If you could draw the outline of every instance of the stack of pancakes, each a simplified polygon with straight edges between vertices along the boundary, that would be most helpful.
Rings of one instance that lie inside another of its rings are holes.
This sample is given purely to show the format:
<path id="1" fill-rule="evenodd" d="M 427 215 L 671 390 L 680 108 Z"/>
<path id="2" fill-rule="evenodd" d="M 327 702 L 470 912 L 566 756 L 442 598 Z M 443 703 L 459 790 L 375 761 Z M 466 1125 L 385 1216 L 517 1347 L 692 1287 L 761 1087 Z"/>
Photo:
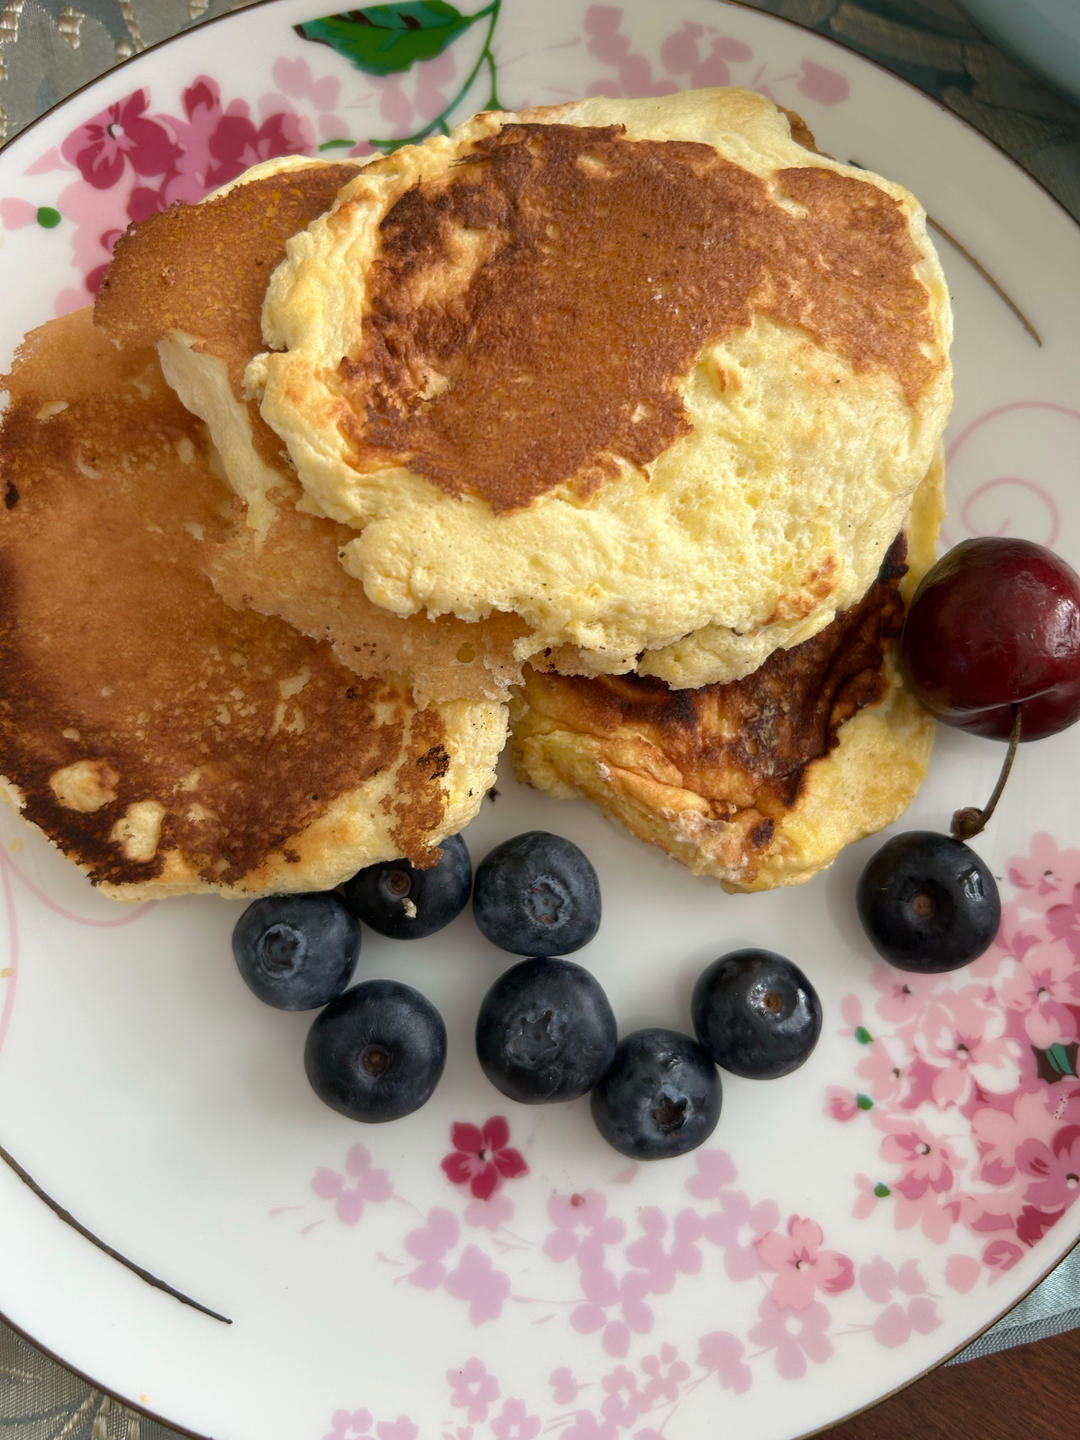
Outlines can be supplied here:
<path id="1" fill-rule="evenodd" d="M 932 728 L 899 681 L 893 654 L 908 588 L 931 561 L 942 512 L 940 442 L 950 402 L 948 293 L 917 202 L 902 188 L 819 155 L 800 123 L 750 91 L 716 89 L 642 101 L 592 99 L 518 114 L 483 113 L 451 133 L 358 166 L 287 160 L 260 165 L 206 203 L 153 215 L 121 239 L 94 310 L 62 342 L 77 363 L 62 377 L 43 359 L 60 339 L 46 326 L 16 364 L 0 459 L 17 495 L 0 530 L 0 566 L 18 601 L 0 635 L 51 702 L 23 715 L 6 689 L 0 714 L 0 771 L 35 821 L 116 894 L 179 886 L 258 891 L 329 882 L 391 852 L 423 859 L 480 804 L 510 720 L 518 776 L 557 795 L 584 794 L 645 839 L 736 890 L 800 881 L 907 806 L 925 772 Z M 133 660 L 123 707 L 101 703 L 118 594 L 81 659 L 27 642 L 41 610 L 93 608 L 88 558 L 127 526 L 140 532 L 139 568 L 158 577 L 132 657 L 171 636 L 141 698 Z M 324 676 L 327 694 L 307 683 L 299 736 L 249 690 L 232 706 L 220 657 L 228 647 L 282 673 Z M 34 588 L 35 554 L 74 542 L 83 595 Z M 146 717 L 163 700 L 173 665 L 197 723 L 159 730 Z M 169 630 L 182 584 L 200 602 L 198 634 Z M 63 780 L 71 771 L 98 776 L 94 808 L 80 808 Z M 327 815 L 345 808 L 353 835 L 334 866 Z M 106 436 L 92 418 L 94 386 L 125 419 Z M 281 742 L 279 768 L 259 774 L 256 736 Z M 224 784 L 210 787 L 215 734 L 231 747 Z M 358 724 L 346 727 L 333 684 L 364 701 Z M 328 767 L 328 731 L 335 740 L 335 780 L 309 779 L 313 753 Z M 412 738 L 439 731 L 434 763 L 419 763 Z M 49 459 L 41 475 L 19 469 L 22 444 Z M 142 806 L 154 814 L 153 836 L 128 835 Z M 268 822 L 276 785 L 288 797 L 276 828 Z M 108 751 L 114 715 L 123 765 Z M 86 465 L 104 477 L 87 494 Z"/>

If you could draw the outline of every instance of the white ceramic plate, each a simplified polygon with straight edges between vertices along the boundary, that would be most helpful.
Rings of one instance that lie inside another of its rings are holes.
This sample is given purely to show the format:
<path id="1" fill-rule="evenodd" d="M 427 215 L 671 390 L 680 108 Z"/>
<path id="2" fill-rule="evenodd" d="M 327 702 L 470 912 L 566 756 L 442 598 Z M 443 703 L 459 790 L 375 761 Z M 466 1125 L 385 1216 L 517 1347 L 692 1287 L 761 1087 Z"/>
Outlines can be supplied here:
<path id="1" fill-rule="evenodd" d="M 773 1084 L 726 1080 L 724 1116 L 710 1146 L 678 1161 L 630 1167 L 595 1137 L 587 1107 L 517 1108 L 486 1086 L 471 1051 L 474 1010 L 504 958 L 479 939 L 468 916 L 411 949 L 367 936 L 360 972 L 397 974 L 429 993 L 448 1021 L 451 1059 L 427 1108 L 396 1125 L 364 1128 L 329 1112 L 309 1092 L 300 1063 L 307 1018 L 261 1008 L 233 970 L 228 937 L 239 908 L 206 898 L 125 912 L 101 898 L 13 814 L 0 818 L 0 1141 L 39 1187 L 128 1265 L 64 1221 L 8 1166 L 0 1166 L 0 1310 L 25 1333 L 114 1393 L 182 1427 L 223 1440 L 530 1440 L 541 1433 L 567 1440 L 695 1440 L 707 1433 L 787 1440 L 868 1404 L 954 1351 L 1019 1298 L 1079 1236 L 1080 839 L 1074 802 L 1080 731 L 1024 749 L 998 816 L 978 844 L 1000 878 L 1006 913 L 1000 942 L 966 973 L 909 982 L 873 962 L 853 914 L 853 883 L 876 842 L 855 846 L 826 874 L 795 892 L 733 898 L 613 829 L 582 804 L 560 804 L 504 782 L 466 836 L 475 856 L 521 828 L 546 827 L 573 836 L 597 863 L 606 903 L 601 933 L 580 955 L 606 986 L 625 1030 L 649 1021 L 686 1027 L 692 979 L 715 954 L 751 942 L 791 953 L 817 981 L 827 1016 L 822 1042 L 803 1071 Z M 184 35 L 100 80 L 18 138 L 0 157 L 5 359 L 27 327 L 87 298 L 85 283 L 130 215 L 203 190 L 276 150 L 340 141 L 333 154 L 485 105 L 494 80 L 504 105 L 730 82 L 758 86 L 805 115 L 825 148 L 910 184 L 954 241 L 940 240 L 955 299 L 957 402 L 951 433 L 949 541 L 975 531 L 1023 533 L 1080 560 L 1080 233 L 1057 205 L 978 136 L 900 81 L 801 29 L 710 0 L 582 6 L 575 0 L 505 0 L 468 25 L 433 0 L 387 54 L 399 65 L 422 43 L 442 52 L 387 77 L 365 72 L 291 28 L 319 16 L 316 0 L 279 0 Z M 1002 754 L 998 745 L 944 732 L 910 823 L 942 828 L 955 807 L 986 798 Z"/>

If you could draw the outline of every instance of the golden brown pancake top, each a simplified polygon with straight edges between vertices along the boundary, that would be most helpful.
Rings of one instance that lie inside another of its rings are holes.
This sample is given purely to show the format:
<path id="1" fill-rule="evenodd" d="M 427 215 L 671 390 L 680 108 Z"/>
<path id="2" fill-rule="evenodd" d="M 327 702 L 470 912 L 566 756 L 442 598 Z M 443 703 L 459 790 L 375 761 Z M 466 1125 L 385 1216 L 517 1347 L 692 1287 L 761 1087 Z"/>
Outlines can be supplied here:
<path id="1" fill-rule="evenodd" d="M 526 676 L 525 698 L 534 713 L 560 719 L 576 732 L 601 737 L 610 744 L 636 735 L 643 738 L 677 768 L 685 788 L 714 802 L 715 819 L 730 820 L 747 811 L 759 817 L 745 840 L 752 851 L 767 846 L 783 813 L 797 803 L 808 766 L 836 746 L 841 726 L 865 706 L 882 701 L 890 684 L 882 666 L 886 650 L 900 633 L 905 608 L 897 586 L 905 572 L 906 541 L 901 535 L 891 549 L 878 577 L 862 600 L 813 637 L 792 649 L 775 651 L 758 670 L 740 680 L 691 690 L 671 690 L 658 680 L 640 676 L 602 677 Z"/>
<path id="2" fill-rule="evenodd" d="M 521 507 L 570 478 L 585 496 L 619 473 L 620 459 L 643 468 L 690 428 L 680 387 L 702 349 L 750 325 L 756 313 L 802 330 L 861 371 L 894 376 L 912 406 L 941 367 L 923 352 L 936 339 L 929 293 L 915 273 L 921 259 L 899 202 L 870 182 L 815 166 L 780 169 L 770 184 L 701 143 L 626 139 L 623 128 L 514 123 L 484 139 L 440 180 L 418 184 L 395 203 L 381 222 L 381 253 L 372 265 L 359 352 L 342 358 L 337 382 L 344 402 L 342 426 L 355 468 L 403 464 L 453 494 L 478 493 L 499 513 Z M 369 204 L 362 196 L 341 203 L 330 224 L 349 225 L 351 206 Z"/>
<path id="3" fill-rule="evenodd" d="M 285 242 L 331 206 L 338 190 L 356 174 L 358 166 L 345 163 L 305 166 L 270 175 L 233 188 L 198 207 L 179 205 L 147 218 L 119 239 L 96 301 L 95 321 L 120 344 L 130 347 L 150 346 L 171 330 L 193 334 L 227 364 L 234 390 L 239 394 L 245 365 L 263 346 L 260 324 L 262 300 L 272 271 L 285 254 Z"/>
<path id="4" fill-rule="evenodd" d="M 408 696 L 385 683 L 361 680 L 336 663 L 328 650 L 278 621 L 229 609 L 195 563 L 197 547 L 220 527 L 225 492 L 206 466 L 205 431 L 167 388 L 152 351 L 117 351 L 82 312 L 43 327 L 28 338 L 10 380 L 11 402 L 0 431 L 0 772 L 19 788 L 27 816 L 100 883 L 149 882 L 160 872 L 166 852 L 181 852 L 198 875 L 212 884 L 233 884 L 283 848 L 333 801 L 400 761 L 391 828 L 402 853 L 429 860 L 426 838 L 441 819 L 444 801 L 435 781 L 447 766 L 445 725 L 434 708 L 413 716 Z M 123 855 L 113 829 L 133 804 L 163 806 L 160 844 L 148 860 Z"/>

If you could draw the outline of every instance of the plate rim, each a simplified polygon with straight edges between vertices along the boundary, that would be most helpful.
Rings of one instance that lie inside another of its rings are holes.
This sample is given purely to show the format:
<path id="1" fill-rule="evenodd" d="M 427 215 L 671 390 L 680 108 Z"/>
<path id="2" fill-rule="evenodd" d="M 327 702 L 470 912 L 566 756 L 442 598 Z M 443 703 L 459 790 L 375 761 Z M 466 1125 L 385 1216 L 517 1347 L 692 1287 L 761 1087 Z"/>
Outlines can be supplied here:
<path id="1" fill-rule="evenodd" d="M 1031 173 L 1019 160 L 965 117 L 953 110 L 942 100 L 926 91 L 882 61 L 831 35 L 822 33 L 809 24 L 790 16 L 775 14 L 756 5 L 750 0 L 709 0 L 712 4 L 730 6 L 758 16 L 769 22 L 785 25 L 813 36 L 881 72 L 936 108 L 990 148 L 1013 167 L 1054 204 L 1073 225 L 1080 229 L 1080 221 L 1040 178 Z M 80 95 L 139 60 L 196 32 L 277 3 L 282 0 L 250 0 L 247 4 L 220 14 L 201 18 L 171 35 L 165 36 L 115 63 L 106 70 L 86 81 L 28 122 L 0 145 L 0 156 L 35 128 Z M 985 41 L 1000 51 L 1010 63 L 1016 64 L 997 43 L 979 31 Z M 1051 94 L 1059 95 L 1037 76 L 1032 76 L 1040 86 Z M 639 4 L 641 0 L 622 0 L 622 3 Z"/>
<path id="2" fill-rule="evenodd" d="M 729 7 L 809 35 L 904 87 L 991 150 L 1046 198 L 1080 231 L 1080 221 L 1052 191 L 1003 146 L 935 96 L 873 56 L 794 17 L 772 13 L 747 0 L 709 0 L 712 5 Z M 31 120 L 0 145 L 0 159 L 37 128 L 99 85 L 106 85 L 129 65 L 220 23 L 233 21 L 276 4 L 281 0 L 252 0 L 246 5 L 199 19 L 178 31 L 160 38 L 81 84 Z M 810 1430 L 797 1432 L 790 1440 L 810 1440 L 873 1410 L 951 1361 L 1009 1314 L 1080 1246 L 1079 1232 L 1018 1296 L 954 1348 L 877 1398 Z M 105 1384 L 60 1355 L 10 1319 L 0 1301 L 0 1321 L 42 1356 L 129 1411 L 189 1440 L 213 1440 L 209 1434 L 188 1427 Z M 631 7 L 646 0 L 620 0 Z M 1057 95 L 1039 77 L 1035 77 L 1040 86 Z"/>

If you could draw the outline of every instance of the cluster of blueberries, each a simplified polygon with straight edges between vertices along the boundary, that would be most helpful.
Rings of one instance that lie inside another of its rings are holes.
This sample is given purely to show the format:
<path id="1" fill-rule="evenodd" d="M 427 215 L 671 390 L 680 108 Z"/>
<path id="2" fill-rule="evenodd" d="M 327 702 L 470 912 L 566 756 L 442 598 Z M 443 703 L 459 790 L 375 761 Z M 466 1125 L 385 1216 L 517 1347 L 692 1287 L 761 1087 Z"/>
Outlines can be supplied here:
<path id="1" fill-rule="evenodd" d="M 350 986 L 360 947 L 361 922 L 390 939 L 419 939 L 439 931 L 471 903 L 477 927 L 490 942 L 521 959 L 496 978 L 480 1005 L 474 1038 L 484 1075 L 506 1096 L 525 1105 L 569 1101 L 588 1094 L 599 1133 L 619 1152 L 641 1160 L 681 1154 L 701 1144 L 713 1131 L 721 1110 L 720 1068 L 743 1077 L 775 1079 L 804 1063 L 821 1033 L 822 1009 L 813 985 L 793 962 L 766 949 L 742 949 L 719 957 L 700 974 L 690 998 L 694 1036 L 661 1027 L 640 1028 L 618 1039 L 616 1018 L 601 985 L 587 969 L 565 957 L 594 938 L 602 915 L 597 872 L 579 847 L 564 837 L 534 829 L 500 843 L 475 868 L 460 835 L 443 842 L 439 863 L 422 871 L 399 859 L 363 868 L 338 891 L 266 897 L 248 906 L 233 929 L 233 952 L 242 976 L 258 997 L 279 1009 L 319 1011 L 307 1035 L 304 1066 L 311 1085 L 325 1103 L 356 1121 L 382 1122 L 414 1112 L 429 1099 L 445 1067 L 446 1025 L 430 1001 L 410 985 L 378 978 Z M 865 932 L 879 954 L 901 969 L 930 972 L 956 969 L 983 952 L 997 931 L 1001 907 L 992 874 L 971 850 L 953 837 L 914 830 L 893 837 L 870 859 L 857 886 L 856 904 Z"/>
<path id="2" fill-rule="evenodd" d="M 450 923 L 471 901 L 477 927 L 490 942 L 521 959 L 499 975 L 481 1002 L 475 1032 L 476 1053 L 485 1075 L 506 1097 L 528 1104 L 568 1101 L 588 1094 L 599 1133 L 619 1152 L 641 1160 L 681 1154 L 701 1144 L 715 1128 L 722 1107 L 719 1066 L 739 1075 L 766 1078 L 787 1074 L 803 1063 L 817 1042 L 823 1015 L 814 987 L 792 962 L 767 950 L 745 949 L 722 956 L 703 971 L 692 993 L 693 1036 L 661 1027 L 638 1029 L 618 1039 L 616 1019 L 603 989 L 589 970 L 564 957 L 586 944 L 600 927 L 601 899 L 596 871 L 581 850 L 565 837 L 531 830 L 497 845 L 474 870 L 460 835 L 444 842 L 439 863 L 423 871 L 404 861 L 383 862 L 360 871 L 337 892 L 265 897 L 247 907 L 233 931 L 233 952 L 241 974 L 258 997 L 283 1010 L 320 1009 L 307 1035 L 304 1066 L 314 1091 L 332 1108 L 362 1122 L 388 1121 L 413 1112 L 431 1096 L 444 1068 L 447 1040 L 443 1020 L 426 996 L 398 980 L 374 979 L 349 986 L 360 947 L 360 923 L 394 939 L 425 938 Z"/>

